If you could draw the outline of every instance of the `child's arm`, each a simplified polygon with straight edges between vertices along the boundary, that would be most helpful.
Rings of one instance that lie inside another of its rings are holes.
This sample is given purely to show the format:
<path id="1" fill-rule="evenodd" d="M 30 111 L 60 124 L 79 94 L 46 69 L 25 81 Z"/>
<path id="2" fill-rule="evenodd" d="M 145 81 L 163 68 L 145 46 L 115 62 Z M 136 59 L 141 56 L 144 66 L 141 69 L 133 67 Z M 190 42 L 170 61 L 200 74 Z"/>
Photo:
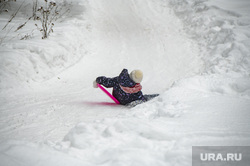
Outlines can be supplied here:
<path id="1" fill-rule="evenodd" d="M 106 87 L 107 88 L 113 87 L 115 85 L 115 81 L 116 77 L 114 78 L 107 78 L 103 76 L 99 77 L 96 78 L 96 83 L 100 84 Z"/>

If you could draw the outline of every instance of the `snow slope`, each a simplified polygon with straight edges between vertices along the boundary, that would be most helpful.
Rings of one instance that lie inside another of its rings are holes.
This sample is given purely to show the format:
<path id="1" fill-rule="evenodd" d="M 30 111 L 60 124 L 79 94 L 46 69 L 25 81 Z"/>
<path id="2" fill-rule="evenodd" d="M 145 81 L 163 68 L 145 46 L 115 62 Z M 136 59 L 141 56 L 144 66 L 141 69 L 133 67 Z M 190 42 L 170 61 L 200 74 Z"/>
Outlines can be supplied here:
<path id="1" fill-rule="evenodd" d="M 39 40 L 39 34 L 34 35 L 31 39 L 23 41 L 16 39 L 4 41 L 0 46 L 1 57 L 0 142 L 0 165 L 145 165 L 191 165 L 191 149 L 193 145 L 250 146 L 250 129 L 249 125 L 250 109 L 250 65 L 249 34 L 250 22 L 248 9 L 250 4 L 247 0 L 231 1 L 222 0 L 218 1 L 170 0 L 133 0 L 83 1 L 79 0 L 72 3 L 72 13 L 59 23 L 51 37 L 47 40 Z M 112 77 L 118 75 L 123 68 L 127 68 L 131 71 L 136 68 L 143 70 L 145 76 L 142 84 L 144 93 L 161 93 L 159 97 L 147 103 L 139 105 L 133 108 L 128 108 L 113 104 L 111 100 L 97 89 L 92 89 L 92 82 L 99 74 Z M 26 13 L 24 9 L 15 21 L 21 20 Z M 32 23 L 27 27 L 32 29 Z M 1 20 L 1 26 L 5 24 Z"/>

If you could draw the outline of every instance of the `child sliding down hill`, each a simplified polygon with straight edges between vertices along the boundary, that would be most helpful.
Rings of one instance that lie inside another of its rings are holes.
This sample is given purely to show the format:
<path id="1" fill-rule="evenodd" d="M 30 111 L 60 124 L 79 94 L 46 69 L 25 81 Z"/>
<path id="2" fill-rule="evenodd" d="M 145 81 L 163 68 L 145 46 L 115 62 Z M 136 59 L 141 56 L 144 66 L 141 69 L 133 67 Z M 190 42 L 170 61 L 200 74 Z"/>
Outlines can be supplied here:
<path id="1" fill-rule="evenodd" d="M 112 93 L 115 98 L 123 105 L 129 105 L 133 106 L 147 101 L 157 96 L 158 96 L 158 94 L 148 95 L 143 95 L 142 90 L 141 92 L 142 87 L 140 83 L 142 81 L 143 75 L 142 71 L 138 70 L 133 70 L 129 75 L 127 69 L 123 69 L 119 76 L 112 78 L 106 78 L 105 76 L 97 77 L 95 81 L 94 82 L 94 87 L 97 88 L 97 83 L 109 88 L 113 87 L 113 91 Z"/>

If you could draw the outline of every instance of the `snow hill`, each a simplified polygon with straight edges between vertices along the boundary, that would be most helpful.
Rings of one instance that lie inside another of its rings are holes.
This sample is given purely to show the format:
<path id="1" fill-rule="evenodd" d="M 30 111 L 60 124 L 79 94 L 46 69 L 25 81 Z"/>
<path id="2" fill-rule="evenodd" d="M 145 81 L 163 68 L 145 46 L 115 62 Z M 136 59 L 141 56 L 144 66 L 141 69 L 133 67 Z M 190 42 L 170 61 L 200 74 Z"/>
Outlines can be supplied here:
<path id="1" fill-rule="evenodd" d="M 191 146 L 250 146 L 250 38 L 250 1 L 246 0 L 138 0 L 107 0 L 91 1 L 87 0 L 65 1 L 56 0 L 56 4 L 64 4 L 71 7 L 70 12 L 55 23 L 54 31 L 48 39 L 41 40 L 41 34 L 36 28 L 34 24 L 39 22 L 31 20 L 20 30 L 15 32 L 16 28 L 25 22 L 32 13 L 33 0 L 26 0 L 15 17 L 4 30 L 2 30 L 11 16 L 23 2 L 11 2 L 5 7 L 9 11 L 0 13 L 0 59 L 0 166 L 66 165 L 145 166 L 192 166 Z M 160 93 L 160 96 L 151 101 L 132 108 L 117 105 L 98 89 L 92 88 L 92 83 L 97 76 L 116 77 L 124 67 L 130 70 L 141 69 L 145 75 L 142 84 L 144 94 Z M 39 0 L 40 5 L 45 1 Z"/>

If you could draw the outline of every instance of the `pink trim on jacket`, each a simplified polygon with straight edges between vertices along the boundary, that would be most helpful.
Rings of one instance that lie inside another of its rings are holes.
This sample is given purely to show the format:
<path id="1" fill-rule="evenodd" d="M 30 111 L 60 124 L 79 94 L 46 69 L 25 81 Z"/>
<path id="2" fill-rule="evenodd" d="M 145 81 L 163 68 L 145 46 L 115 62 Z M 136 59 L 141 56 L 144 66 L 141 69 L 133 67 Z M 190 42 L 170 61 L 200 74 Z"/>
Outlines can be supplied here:
<path id="1" fill-rule="evenodd" d="M 135 86 L 131 87 L 124 87 L 120 85 L 121 88 L 124 92 L 129 93 L 136 93 L 140 91 L 141 91 L 142 87 L 140 84 L 141 83 L 137 83 Z"/>

